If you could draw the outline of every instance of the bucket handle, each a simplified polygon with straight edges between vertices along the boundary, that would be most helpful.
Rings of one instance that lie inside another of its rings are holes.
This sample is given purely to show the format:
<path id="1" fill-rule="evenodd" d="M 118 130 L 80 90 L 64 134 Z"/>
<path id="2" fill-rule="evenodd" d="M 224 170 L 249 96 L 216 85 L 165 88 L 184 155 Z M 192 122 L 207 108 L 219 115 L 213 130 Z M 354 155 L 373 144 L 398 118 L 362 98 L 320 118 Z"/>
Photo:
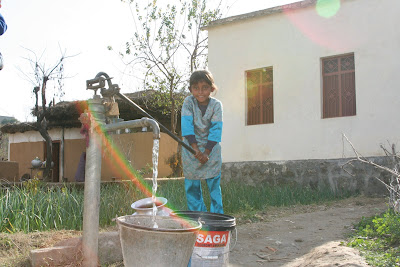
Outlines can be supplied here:
<path id="1" fill-rule="evenodd" d="M 197 254 L 199 253 L 193 253 L 195 254 L 199 257 L 203 259 L 212 260 L 216 260 L 222 256 L 228 253 L 233 251 L 237 243 L 237 230 L 235 227 L 235 241 L 232 247 L 231 247 L 229 251 L 221 253 L 217 255 L 213 256 L 204 256 Z"/>
<path id="2" fill-rule="evenodd" d="M 235 240 L 234 244 L 230 250 L 229 252 L 233 251 L 237 243 L 237 229 L 235 226 Z"/>

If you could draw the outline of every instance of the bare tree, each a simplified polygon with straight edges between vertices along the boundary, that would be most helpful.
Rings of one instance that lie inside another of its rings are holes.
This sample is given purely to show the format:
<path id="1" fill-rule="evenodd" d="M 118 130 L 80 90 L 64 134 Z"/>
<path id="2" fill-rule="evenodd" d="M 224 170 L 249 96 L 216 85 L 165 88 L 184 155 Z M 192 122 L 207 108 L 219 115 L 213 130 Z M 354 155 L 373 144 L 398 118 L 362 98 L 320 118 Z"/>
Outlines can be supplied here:
<path id="1" fill-rule="evenodd" d="M 61 56 L 56 62 L 48 67 L 42 58 L 43 53 L 39 58 L 36 53 L 31 50 L 27 49 L 30 53 L 30 57 L 24 58 L 30 63 L 31 69 L 31 73 L 26 73 L 21 71 L 28 81 L 35 85 L 33 91 L 35 99 L 35 105 L 32 114 L 36 117 L 36 121 L 33 126 L 41 135 L 44 139 L 46 144 L 46 163 L 43 175 L 44 181 L 48 181 L 52 178 L 50 177 L 52 165 L 52 139 L 48 132 L 49 118 L 48 120 L 50 106 L 54 105 L 56 97 L 61 98 L 64 96 L 63 86 L 64 74 L 64 61 L 71 56 L 66 56 L 66 51 L 61 51 Z M 48 87 L 51 82 L 54 85 L 53 89 L 49 93 Z M 51 99 L 49 103 L 47 99 Z"/>
<path id="2" fill-rule="evenodd" d="M 396 212 L 400 213 L 400 181 L 399 162 L 400 158 L 397 152 L 394 144 L 391 145 L 391 151 L 387 150 L 383 145 L 379 145 L 384 151 L 387 157 L 390 157 L 394 167 L 391 168 L 384 166 L 378 164 L 361 155 L 355 148 L 353 144 L 350 141 L 344 133 L 343 138 L 349 143 L 356 157 L 356 158 L 348 161 L 342 166 L 343 170 L 353 176 L 349 171 L 344 168 L 349 165 L 352 166 L 352 163 L 356 161 L 364 163 L 374 167 L 385 171 L 391 174 L 391 179 L 389 183 L 385 181 L 380 177 L 373 177 L 386 186 L 390 194 L 389 206 L 393 208 Z"/>

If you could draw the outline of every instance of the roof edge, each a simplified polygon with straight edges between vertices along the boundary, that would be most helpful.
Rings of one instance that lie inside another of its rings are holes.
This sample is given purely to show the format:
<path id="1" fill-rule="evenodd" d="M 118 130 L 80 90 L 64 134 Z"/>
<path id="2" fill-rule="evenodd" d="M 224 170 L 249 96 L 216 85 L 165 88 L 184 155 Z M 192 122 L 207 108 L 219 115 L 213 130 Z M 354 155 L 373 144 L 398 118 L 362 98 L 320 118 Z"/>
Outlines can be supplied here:
<path id="1" fill-rule="evenodd" d="M 219 26 L 236 22 L 250 19 L 263 16 L 271 15 L 276 13 L 280 13 L 286 10 L 291 10 L 303 8 L 311 6 L 316 4 L 318 0 L 305 0 L 297 2 L 288 4 L 269 8 L 252 12 L 234 16 L 229 17 L 212 21 L 206 26 L 202 27 L 202 30 L 207 30 Z"/>

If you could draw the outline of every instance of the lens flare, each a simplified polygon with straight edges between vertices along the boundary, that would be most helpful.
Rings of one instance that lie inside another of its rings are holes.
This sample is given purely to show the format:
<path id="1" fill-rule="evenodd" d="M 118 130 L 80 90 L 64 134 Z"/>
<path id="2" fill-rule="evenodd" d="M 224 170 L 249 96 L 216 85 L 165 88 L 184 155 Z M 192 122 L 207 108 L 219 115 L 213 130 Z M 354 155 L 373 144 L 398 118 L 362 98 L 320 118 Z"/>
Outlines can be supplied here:
<path id="1" fill-rule="evenodd" d="M 318 0 L 316 6 L 316 10 L 319 16 L 326 18 L 329 18 L 335 15 L 339 10 L 341 5 L 340 0 Z"/>
<path id="2" fill-rule="evenodd" d="M 283 11 L 286 17 L 301 33 L 315 44 L 328 49 L 339 52 L 348 51 L 348 50 L 358 46 L 366 41 L 364 37 L 358 38 L 354 38 L 355 34 L 357 33 L 355 27 L 348 27 L 345 21 L 349 19 L 343 15 L 339 16 L 338 11 L 344 12 L 343 8 L 340 0 L 318 0 L 315 7 L 311 9 L 293 8 L 285 8 Z M 305 48 L 311 48 L 308 44 Z M 299 37 L 300 44 L 302 39 Z"/>

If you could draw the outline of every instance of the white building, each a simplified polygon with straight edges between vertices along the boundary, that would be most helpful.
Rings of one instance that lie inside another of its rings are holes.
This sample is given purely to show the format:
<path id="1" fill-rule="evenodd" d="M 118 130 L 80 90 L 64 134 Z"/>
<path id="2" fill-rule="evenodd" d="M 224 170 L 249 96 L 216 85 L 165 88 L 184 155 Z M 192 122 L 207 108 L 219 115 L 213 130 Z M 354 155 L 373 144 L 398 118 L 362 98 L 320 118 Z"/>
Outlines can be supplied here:
<path id="1" fill-rule="evenodd" d="M 233 167 L 242 169 L 258 161 L 269 167 L 258 171 L 258 180 L 270 179 L 271 167 L 267 162 L 274 162 L 281 166 L 290 160 L 300 164 L 306 160 L 328 163 L 327 172 L 343 163 L 343 158 L 355 157 L 351 147 L 342 137 L 343 132 L 362 155 L 368 157 L 377 157 L 385 155 L 379 144 L 399 143 L 400 124 L 396 122 L 400 109 L 399 84 L 400 62 L 398 58 L 400 43 L 400 32 L 397 28 L 400 0 L 327 0 L 323 1 L 306 0 L 296 3 L 214 21 L 206 27 L 209 35 L 209 68 L 216 80 L 219 90 L 216 96 L 224 104 L 224 127 L 222 141 L 222 154 L 226 172 Z M 329 183 L 335 187 L 339 186 L 331 177 Z M 370 181 L 365 179 L 363 183 L 354 186 L 363 186 Z M 332 177 L 342 177 L 343 173 L 338 172 Z M 315 178 L 320 180 L 324 175 L 318 174 Z M 279 169 L 280 176 L 287 168 Z M 306 178 L 296 174 L 292 178 Z"/>

